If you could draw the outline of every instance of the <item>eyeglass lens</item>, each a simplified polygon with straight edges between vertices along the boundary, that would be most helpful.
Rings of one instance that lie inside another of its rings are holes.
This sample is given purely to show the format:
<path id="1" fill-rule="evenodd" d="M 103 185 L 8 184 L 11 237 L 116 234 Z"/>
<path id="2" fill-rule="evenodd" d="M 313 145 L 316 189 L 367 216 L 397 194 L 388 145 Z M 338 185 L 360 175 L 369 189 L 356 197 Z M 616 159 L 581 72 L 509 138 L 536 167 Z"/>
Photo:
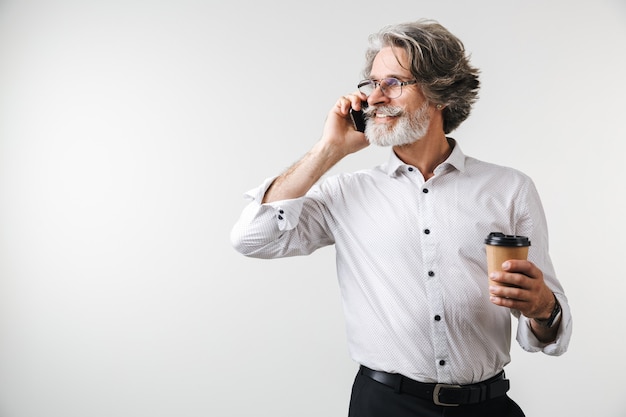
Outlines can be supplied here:
<path id="1" fill-rule="evenodd" d="M 379 81 L 369 80 L 364 81 L 359 84 L 358 89 L 364 94 L 368 96 L 373 93 L 377 86 L 380 86 L 382 93 L 389 98 L 394 98 L 398 97 L 401 93 L 402 85 L 400 81 L 394 78 L 387 78 Z"/>

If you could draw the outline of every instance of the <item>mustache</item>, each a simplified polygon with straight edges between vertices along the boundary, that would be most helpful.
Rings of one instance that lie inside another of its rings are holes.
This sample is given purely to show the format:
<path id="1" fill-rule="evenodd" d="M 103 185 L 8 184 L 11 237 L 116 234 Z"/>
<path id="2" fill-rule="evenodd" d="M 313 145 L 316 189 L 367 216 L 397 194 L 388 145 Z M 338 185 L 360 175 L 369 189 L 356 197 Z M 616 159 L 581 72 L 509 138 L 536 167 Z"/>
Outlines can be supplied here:
<path id="1" fill-rule="evenodd" d="M 401 116 L 404 112 L 402 108 L 397 106 L 371 106 L 364 109 L 364 113 L 367 117 L 371 117 L 377 114 L 388 116 Z"/>

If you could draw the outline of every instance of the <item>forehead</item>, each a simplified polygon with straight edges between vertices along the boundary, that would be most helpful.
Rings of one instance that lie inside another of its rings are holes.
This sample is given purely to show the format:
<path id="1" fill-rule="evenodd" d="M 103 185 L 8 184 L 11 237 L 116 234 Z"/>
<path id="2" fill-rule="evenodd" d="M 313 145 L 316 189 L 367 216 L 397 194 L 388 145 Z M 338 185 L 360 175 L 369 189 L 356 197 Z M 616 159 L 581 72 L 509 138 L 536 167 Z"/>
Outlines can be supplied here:
<path id="1" fill-rule="evenodd" d="M 397 77 L 402 78 L 411 77 L 411 74 L 409 70 L 410 66 L 408 62 L 408 58 L 406 53 L 403 48 L 383 47 L 375 57 L 372 64 L 372 68 L 369 76 L 374 79 L 379 79 L 387 77 Z"/>

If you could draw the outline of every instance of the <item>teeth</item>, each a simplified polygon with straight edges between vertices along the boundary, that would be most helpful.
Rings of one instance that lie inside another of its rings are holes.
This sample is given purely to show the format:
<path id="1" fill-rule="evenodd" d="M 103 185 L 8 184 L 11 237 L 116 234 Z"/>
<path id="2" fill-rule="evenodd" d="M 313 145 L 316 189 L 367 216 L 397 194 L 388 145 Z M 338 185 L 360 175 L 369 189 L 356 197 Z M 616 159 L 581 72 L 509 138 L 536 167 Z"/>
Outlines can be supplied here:
<path id="1" fill-rule="evenodd" d="M 382 114 L 378 113 L 377 112 L 376 117 L 381 118 L 392 117 L 386 114 Z"/>

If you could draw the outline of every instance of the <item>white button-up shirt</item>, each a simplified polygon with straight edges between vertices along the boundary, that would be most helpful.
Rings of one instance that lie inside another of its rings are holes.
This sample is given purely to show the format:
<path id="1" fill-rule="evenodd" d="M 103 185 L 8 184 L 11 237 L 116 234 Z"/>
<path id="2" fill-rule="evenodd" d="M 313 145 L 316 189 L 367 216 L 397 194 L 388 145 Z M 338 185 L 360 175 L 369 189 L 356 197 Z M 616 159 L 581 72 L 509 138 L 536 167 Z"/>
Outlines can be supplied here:
<path id="1" fill-rule="evenodd" d="M 245 194 L 251 200 L 231 232 L 232 245 L 240 252 L 250 257 L 269 258 L 304 255 L 324 246 L 335 244 L 337 272 L 345 313 L 348 343 L 352 358 L 358 363 L 374 369 L 402 374 L 417 381 L 463 384 L 479 382 L 495 375 L 510 361 L 511 317 L 518 317 L 517 340 L 523 349 L 557 356 L 565 352 L 571 336 L 571 314 L 563 289 L 556 277 L 549 254 L 547 226 L 539 196 L 531 179 L 517 170 L 488 163 L 466 156 L 451 138 L 454 149 L 448 159 L 436 168 L 434 176 L 426 182 L 418 169 L 404 163 L 392 152 L 388 162 L 373 169 L 330 176 L 319 182 L 304 197 L 265 204 L 260 203 L 273 178 L 268 178 L 257 188 Z M 563 309 L 562 321 L 556 342 L 547 345 L 539 342 L 531 332 L 529 320 L 517 312 L 489 302 L 487 267 L 484 240 L 491 231 L 528 236 L 531 241 L 529 259 L 543 271 L 545 281 L 555 294 Z"/>

